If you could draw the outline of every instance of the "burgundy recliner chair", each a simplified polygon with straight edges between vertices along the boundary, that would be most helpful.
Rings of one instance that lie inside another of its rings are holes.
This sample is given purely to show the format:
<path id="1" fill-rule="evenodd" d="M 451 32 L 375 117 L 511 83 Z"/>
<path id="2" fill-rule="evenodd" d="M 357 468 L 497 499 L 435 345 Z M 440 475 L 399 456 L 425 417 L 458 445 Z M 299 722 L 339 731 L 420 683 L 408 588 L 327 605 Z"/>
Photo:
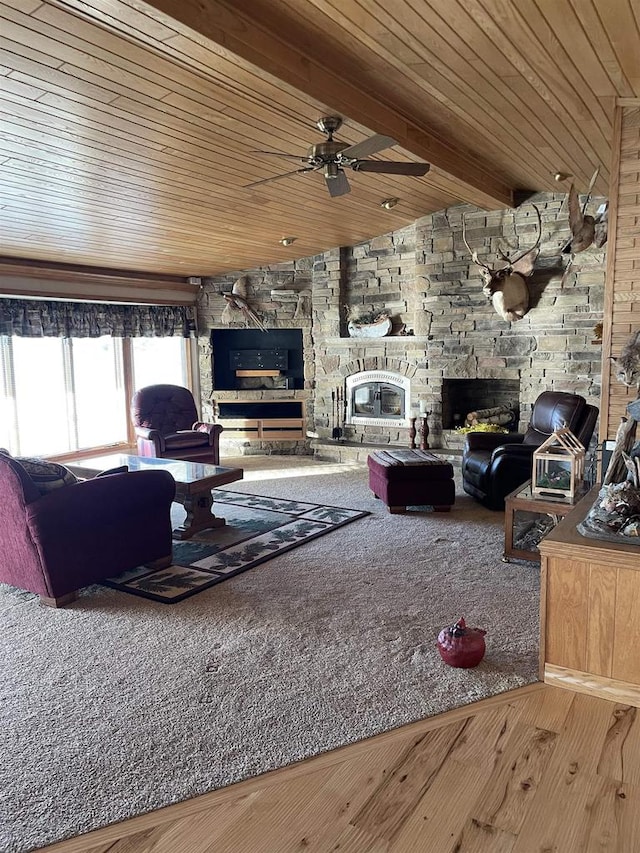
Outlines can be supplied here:
<path id="1" fill-rule="evenodd" d="M 168 384 L 160 384 L 144 387 L 135 392 L 131 404 L 131 415 L 137 440 L 138 455 L 148 457 L 177 459 L 214 465 L 219 464 L 219 436 L 223 429 L 222 425 L 199 422 L 195 403 L 192 394 L 187 388 Z"/>
<path id="2" fill-rule="evenodd" d="M 532 477 L 533 453 L 552 433 L 566 425 L 587 449 L 598 418 L 599 408 L 588 404 L 582 396 L 564 392 L 547 391 L 542 393 L 535 402 L 527 432 L 523 434 L 503 434 L 476 432 L 467 433 L 462 456 L 462 477 L 464 491 L 491 509 L 504 509 L 505 497 Z"/>
<path id="3" fill-rule="evenodd" d="M 170 509 L 175 493 L 175 481 L 169 472 L 159 470 L 107 474 L 94 479 L 63 486 L 43 495 L 20 462 L 5 453 L 0 453 L 0 582 L 38 594 L 43 605 L 62 606 L 77 598 L 77 590 L 141 565 L 167 566 L 171 564 L 172 544 Z"/>

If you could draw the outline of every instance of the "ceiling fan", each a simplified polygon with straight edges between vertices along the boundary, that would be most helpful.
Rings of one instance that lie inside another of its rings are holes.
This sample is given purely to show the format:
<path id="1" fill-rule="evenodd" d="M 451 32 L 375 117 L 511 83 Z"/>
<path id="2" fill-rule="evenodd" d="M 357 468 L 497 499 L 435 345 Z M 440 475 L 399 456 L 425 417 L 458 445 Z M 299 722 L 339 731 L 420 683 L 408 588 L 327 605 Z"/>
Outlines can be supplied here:
<path id="1" fill-rule="evenodd" d="M 256 151 L 252 153 L 282 157 L 295 160 L 306 164 L 301 168 L 248 184 L 245 188 L 251 188 L 297 174 L 321 171 L 325 179 L 330 196 L 335 197 L 350 193 L 350 187 L 344 169 L 348 167 L 355 171 L 414 176 L 424 176 L 431 166 L 427 163 L 380 161 L 361 159 L 397 144 L 393 138 L 377 134 L 353 145 L 333 140 L 333 134 L 342 126 L 343 120 L 338 116 L 328 116 L 320 119 L 315 125 L 328 136 L 326 141 L 312 145 L 303 157 L 272 151 Z"/>

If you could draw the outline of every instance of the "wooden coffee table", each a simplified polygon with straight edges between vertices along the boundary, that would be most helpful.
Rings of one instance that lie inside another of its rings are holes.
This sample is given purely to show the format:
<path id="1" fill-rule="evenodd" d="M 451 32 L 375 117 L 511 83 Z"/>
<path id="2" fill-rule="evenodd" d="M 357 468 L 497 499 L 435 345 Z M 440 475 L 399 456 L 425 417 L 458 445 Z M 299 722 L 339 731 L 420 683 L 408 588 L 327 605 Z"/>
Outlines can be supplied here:
<path id="1" fill-rule="evenodd" d="M 173 530 L 173 537 L 181 540 L 189 538 L 201 530 L 220 527 L 226 523 L 225 519 L 214 515 L 212 489 L 243 478 L 243 469 L 218 466 L 178 460 L 145 457 L 123 454 L 112 454 L 103 456 L 88 458 L 65 464 L 79 478 L 92 478 L 102 471 L 127 465 L 129 471 L 154 470 L 166 470 L 171 474 L 176 482 L 176 501 L 182 504 L 186 511 L 186 517 L 182 525 Z"/>
<path id="2" fill-rule="evenodd" d="M 548 530 L 541 534 L 540 539 L 549 533 L 561 519 L 574 509 L 576 504 L 590 488 L 585 484 L 578 488 L 574 503 L 558 498 L 533 496 L 530 480 L 520 486 L 507 496 L 505 500 L 505 506 L 504 551 L 502 560 L 508 563 L 510 558 L 522 559 L 534 562 L 540 562 L 540 555 L 537 548 L 538 541 L 532 541 L 530 550 L 519 547 L 514 534 L 515 514 L 519 512 L 546 517 L 548 522 Z"/>

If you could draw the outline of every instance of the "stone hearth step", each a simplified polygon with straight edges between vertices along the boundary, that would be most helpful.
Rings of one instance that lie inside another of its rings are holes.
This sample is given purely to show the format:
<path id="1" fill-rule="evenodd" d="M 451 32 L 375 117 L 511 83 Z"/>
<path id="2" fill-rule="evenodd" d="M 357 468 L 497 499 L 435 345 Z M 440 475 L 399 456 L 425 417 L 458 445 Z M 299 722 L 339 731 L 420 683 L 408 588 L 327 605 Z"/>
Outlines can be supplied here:
<path id="1" fill-rule="evenodd" d="M 369 454 L 380 450 L 409 449 L 404 445 L 394 445 L 390 444 L 380 445 L 372 445 L 353 442 L 325 439 L 312 439 L 311 448 L 315 457 L 323 461 L 346 462 L 357 462 L 366 465 Z M 443 461 L 449 461 L 456 469 L 461 466 L 461 449 L 443 448 L 430 448 L 430 452 L 442 457 Z"/>

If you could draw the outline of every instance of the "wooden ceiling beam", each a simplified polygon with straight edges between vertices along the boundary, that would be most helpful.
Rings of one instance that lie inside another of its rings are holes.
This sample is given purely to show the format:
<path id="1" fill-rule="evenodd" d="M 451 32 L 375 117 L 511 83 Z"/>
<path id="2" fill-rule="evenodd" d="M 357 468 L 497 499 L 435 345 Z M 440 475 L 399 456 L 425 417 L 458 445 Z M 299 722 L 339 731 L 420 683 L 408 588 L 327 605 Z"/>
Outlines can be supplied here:
<path id="1" fill-rule="evenodd" d="M 265 23 L 257 20 L 258 4 L 252 4 L 252 14 L 239 11 L 238 4 L 215 0 L 149 0 L 147 13 L 161 23 L 167 23 L 165 16 L 171 19 L 172 28 L 178 29 L 183 25 L 211 42 L 211 49 L 224 56 L 231 53 L 308 96 L 328 104 L 349 118 L 377 132 L 392 136 L 402 148 L 426 160 L 452 178 L 457 186 L 460 200 L 488 209 L 511 207 L 513 188 L 480 166 L 476 159 L 444 142 L 428 128 L 403 115 L 388 102 L 384 103 L 369 92 L 332 70 L 331 64 L 323 60 L 322 37 L 318 33 L 317 57 L 296 46 L 300 43 L 294 31 L 271 31 Z"/>

